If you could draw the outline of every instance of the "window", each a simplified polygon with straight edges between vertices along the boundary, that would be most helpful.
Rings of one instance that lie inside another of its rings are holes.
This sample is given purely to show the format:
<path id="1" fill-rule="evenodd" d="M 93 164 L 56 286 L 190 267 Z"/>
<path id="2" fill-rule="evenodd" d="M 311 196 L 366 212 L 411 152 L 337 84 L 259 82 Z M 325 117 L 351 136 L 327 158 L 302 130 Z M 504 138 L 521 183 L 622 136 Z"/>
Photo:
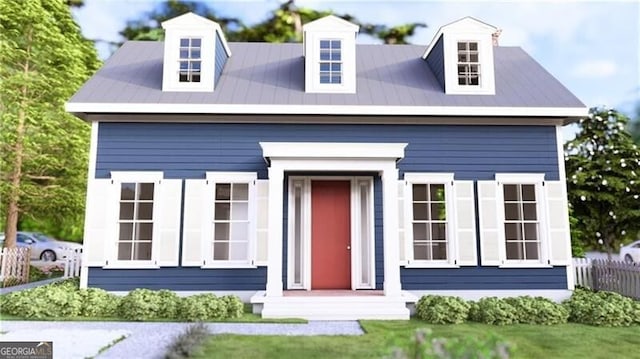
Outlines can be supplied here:
<path id="1" fill-rule="evenodd" d="M 479 58 L 478 43 L 476 42 L 466 41 L 457 43 L 457 52 L 458 84 L 468 86 L 468 85 L 475 86 L 480 86 L 480 69 Z"/>
<path id="2" fill-rule="evenodd" d="M 539 230 L 540 226 L 536 193 L 536 188 L 534 184 L 503 184 L 504 212 L 504 225 L 506 249 L 506 260 L 539 260 L 540 256 L 540 239 Z"/>
<path id="3" fill-rule="evenodd" d="M 341 40 L 320 40 L 320 84 L 342 84 L 342 63 Z"/>
<path id="4" fill-rule="evenodd" d="M 213 229 L 214 236 L 213 241 L 213 261 L 247 261 L 249 257 L 249 236 L 250 230 L 249 207 L 249 183 L 215 183 L 215 195 Z"/>
<path id="5" fill-rule="evenodd" d="M 447 260 L 448 256 L 447 243 L 448 239 L 447 232 L 447 218 L 446 205 L 445 184 L 440 184 L 430 183 L 420 184 L 414 183 L 412 186 L 412 200 L 413 258 L 415 260 Z"/>
<path id="6" fill-rule="evenodd" d="M 179 61 L 179 82 L 200 82 L 201 78 L 201 39 L 197 38 L 180 38 Z"/>
<path id="7" fill-rule="evenodd" d="M 147 261 L 151 260 L 152 254 L 154 191 L 154 183 L 144 183 L 126 182 L 120 184 L 120 190 L 118 232 L 117 259 L 127 261 Z"/>

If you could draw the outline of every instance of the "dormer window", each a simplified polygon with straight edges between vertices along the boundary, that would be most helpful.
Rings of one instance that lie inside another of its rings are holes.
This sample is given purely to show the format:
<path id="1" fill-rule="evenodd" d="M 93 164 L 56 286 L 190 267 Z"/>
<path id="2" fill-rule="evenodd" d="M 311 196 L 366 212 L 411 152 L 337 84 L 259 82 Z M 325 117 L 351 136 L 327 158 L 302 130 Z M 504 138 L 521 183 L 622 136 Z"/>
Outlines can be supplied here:
<path id="1" fill-rule="evenodd" d="M 180 41 L 179 66 L 179 82 L 200 82 L 201 76 L 201 38 L 181 38 Z"/>
<path id="2" fill-rule="evenodd" d="M 493 49 L 493 36 L 496 32 L 497 28 L 470 17 L 467 17 L 446 25 L 439 29 L 431 43 L 422 57 L 430 68 L 447 95 L 496 95 Z"/>
<path id="3" fill-rule="evenodd" d="M 320 40 L 320 84 L 342 84 L 342 59 L 341 40 Z"/>
<path id="4" fill-rule="evenodd" d="M 478 47 L 478 43 L 469 41 L 457 42 L 458 60 L 458 84 L 468 86 L 480 86 L 480 69 Z"/>
<path id="5" fill-rule="evenodd" d="M 303 25 L 303 53 L 305 64 L 304 68 L 305 76 L 305 93 L 356 93 L 356 37 L 359 26 L 332 15 L 325 17 Z"/>
<path id="6" fill-rule="evenodd" d="M 180 92 L 212 92 L 219 81 L 226 63 L 230 56 L 231 52 L 219 24 L 208 19 L 192 13 L 187 13 L 175 18 L 162 22 L 162 26 L 165 31 L 163 67 L 162 91 L 169 92 L 175 91 Z"/>

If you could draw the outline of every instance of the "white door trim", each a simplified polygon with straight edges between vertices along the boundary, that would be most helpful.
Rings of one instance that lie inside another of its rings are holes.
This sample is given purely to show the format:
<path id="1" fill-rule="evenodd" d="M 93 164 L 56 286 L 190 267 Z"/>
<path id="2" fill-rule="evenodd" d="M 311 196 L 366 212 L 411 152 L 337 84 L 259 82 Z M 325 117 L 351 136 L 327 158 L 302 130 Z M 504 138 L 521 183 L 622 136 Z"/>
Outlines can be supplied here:
<path id="1" fill-rule="evenodd" d="M 326 152 L 328 147 L 327 143 L 270 143 L 260 142 L 266 162 L 270 164 L 268 171 L 269 179 L 269 213 L 268 259 L 266 297 L 283 296 L 283 211 L 284 171 L 353 172 L 375 172 L 382 176 L 383 212 L 384 281 L 384 292 L 386 296 L 401 297 L 401 290 L 399 255 L 398 192 L 397 188 L 398 174 L 396 162 L 404 157 L 404 149 L 407 143 L 389 144 L 365 143 L 361 144 L 348 144 L 332 143 L 331 145 L 342 150 L 338 153 L 334 151 Z M 382 149 L 392 149 L 387 152 Z"/>
<path id="2" fill-rule="evenodd" d="M 351 271 L 351 289 L 375 289 L 375 228 L 373 186 L 374 181 L 373 176 L 340 176 L 315 175 L 311 176 L 289 176 L 288 192 L 287 255 L 287 289 L 298 289 L 311 290 L 312 257 L 311 248 L 311 227 L 312 223 L 311 196 L 311 182 L 316 181 L 350 181 L 350 207 L 351 221 L 350 225 Z M 367 233 L 369 264 L 368 273 L 369 283 L 361 282 L 362 274 L 361 241 L 363 237 L 362 231 L 361 200 L 360 187 L 363 182 L 367 184 L 367 201 L 368 205 L 367 212 Z M 302 236 L 301 274 L 299 283 L 295 283 L 295 252 L 296 211 L 301 214 L 300 229 Z M 298 211 L 295 205 L 295 193 L 296 187 L 301 187 L 301 200 L 302 208 Z"/>

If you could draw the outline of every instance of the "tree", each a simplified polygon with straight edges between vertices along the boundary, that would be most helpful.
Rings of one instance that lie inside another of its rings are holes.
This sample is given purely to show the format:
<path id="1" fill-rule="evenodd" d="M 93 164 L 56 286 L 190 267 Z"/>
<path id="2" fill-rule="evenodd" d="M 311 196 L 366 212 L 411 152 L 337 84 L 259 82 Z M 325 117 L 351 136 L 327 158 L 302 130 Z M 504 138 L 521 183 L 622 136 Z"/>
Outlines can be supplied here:
<path id="1" fill-rule="evenodd" d="M 568 195 L 573 215 L 577 220 L 572 223 L 575 230 L 573 234 L 579 233 L 581 242 L 593 248 L 604 248 L 610 255 L 621 243 L 635 238 L 640 228 L 640 152 L 625 128 L 629 118 L 613 109 L 591 108 L 588 118 L 581 119 L 579 124 L 580 128 L 576 137 L 565 146 Z"/>
<path id="2" fill-rule="evenodd" d="M 164 35 L 161 26 L 161 22 L 187 12 L 192 12 L 215 21 L 219 23 L 230 41 L 258 42 L 302 42 L 302 25 L 306 23 L 331 14 L 333 11 L 319 11 L 307 8 L 298 8 L 292 0 L 285 2 L 271 13 L 270 17 L 255 25 L 249 27 L 236 18 L 219 17 L 204 4 L 189 1 L 167 0 L 159 5 L 142 19 L 129 22 L 124 30 L 119 33 L 127 40 L 162 40 Z M 337 16 L 360 26 L 361 32 L 380 39 L 389 44 L 400 44 L 407 43 L 407 38 L 413 34 L 417 28 L 426 27 L 424 23 L 412 23 L 391 27 L 379 24 L 362 23 L 354 17 L 348 14 L 338 14 Z"/>
<path id="3" fill-rule="evenodd" d="M 79 226 L 77 222 L 83 212 L 89 132 L 88 125 L 64 111 L 64 103 L 99 66 L 97 55 L 92 43 L 83 38 L 66 2 L 62 0 L 2 0 L 0 4 L 0 100 L 0 150 L 2 154 L 0 161 L 1 184 L 0 193 L 5 219 L 5 247 L 14 247 L 19 222 L 26 218 L 33 222 L 54 223 L 60 228 L 63 224 Z"/>
<path id="4" fill-rule="evenodd" d="M 636 103 L 635 108 L 635 118 L 629 122 L 629 131 L 632 137 L 634 142 L 638 145 L 640 145 L 640 101 Z"/>

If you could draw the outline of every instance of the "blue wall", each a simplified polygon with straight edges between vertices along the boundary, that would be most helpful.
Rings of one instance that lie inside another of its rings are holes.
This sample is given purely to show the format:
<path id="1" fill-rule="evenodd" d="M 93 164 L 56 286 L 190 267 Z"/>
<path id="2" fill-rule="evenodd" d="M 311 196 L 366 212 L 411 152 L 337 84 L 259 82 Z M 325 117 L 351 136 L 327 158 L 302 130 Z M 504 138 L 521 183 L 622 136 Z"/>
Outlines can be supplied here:
<path id="1" fill-rule="evenodd" d="M 380 125 L 257 124 L 169 123 L 100 123 L 96 169 L 96 178 L 110 178 L 110 171 L 163 171 L 166 178 L 203 179 L 206 171 L 256 171 L 260 178 L 267 178 L 267 165 L 264 160 L 258 141 L 285 142 L 407 142 L 405 157 L 398 163 L 401 177 L 405 171 L 418 172 L 453 172 L 458 180 L 492 180 L 496 172 L 528 172 L 545 173 L 546 180 L 559 180 L 554 126 Z M 90 285 L 113 290 L 127 290 L 136 286 L 161 287 L 178 290 L 264 290 L 266 282 L 266 269 L 262 267 L 257 269 L 235 269 L 163 268 L 155 270 L 107 270 L 92 267 L 89 276 Z M 410 289 L 556 289 L 566 287 L 566 275 L 564 267 L 545 269 L 513 269 L 489 267 L 463 267 L 459 269 L 401 269 L 403 288 Z M 383 280 L 382 225 L 382 197 L 380 179 L 376 177 L 374 188 L 375 195 L 376 237 L 376 286 L 381 289 Z M 286 234 L 286 220 L 283 224 Z"/>
<path id="2" fill-rule="evenodd" d="M 547 181 L 559 179 L 557 160 L 555 126 L 462 126 L 433 125 L 429 126 L 409 125 L 314 125 L 292 124 L 203 124 L 189 123 L 181 124 L 159 123 L 100 123 L 97 155 L 96 178 L 110 178 L 109 171 L 146 170 L 164 171 L 167 178 L 205 178 L 205 171 L 257 171 L 259 178 L 267 178 L 267 166 L 262 156 L 258 141 L 301 142 L 305 141 L 326 142 L 408 142 L 404 157 L 398 164 L 402 177 L 404 171 L 439 172 L 454 172 L 457 180 L 484 180 L 493 179 L 496 172 L 530 172 L 545 173 Z"/>
<path id="3" fill-rule="evenodd" d="M 226 63 L 228 56 L 220 38 L 219 34 L 216 33 L 215 48 L 215 78 L 214 76 L 215 82 L 213 83 L 217 84 L 217 82 L 220 78 L 223 69 Z"/>
<path id="4" fill-rule="evenodd" d="M 445 84 L 444 61 L 443 36 L 442 34 L 427 57 L 426 61 L 433 73 L 436 78 L 444 90 Z"/>

